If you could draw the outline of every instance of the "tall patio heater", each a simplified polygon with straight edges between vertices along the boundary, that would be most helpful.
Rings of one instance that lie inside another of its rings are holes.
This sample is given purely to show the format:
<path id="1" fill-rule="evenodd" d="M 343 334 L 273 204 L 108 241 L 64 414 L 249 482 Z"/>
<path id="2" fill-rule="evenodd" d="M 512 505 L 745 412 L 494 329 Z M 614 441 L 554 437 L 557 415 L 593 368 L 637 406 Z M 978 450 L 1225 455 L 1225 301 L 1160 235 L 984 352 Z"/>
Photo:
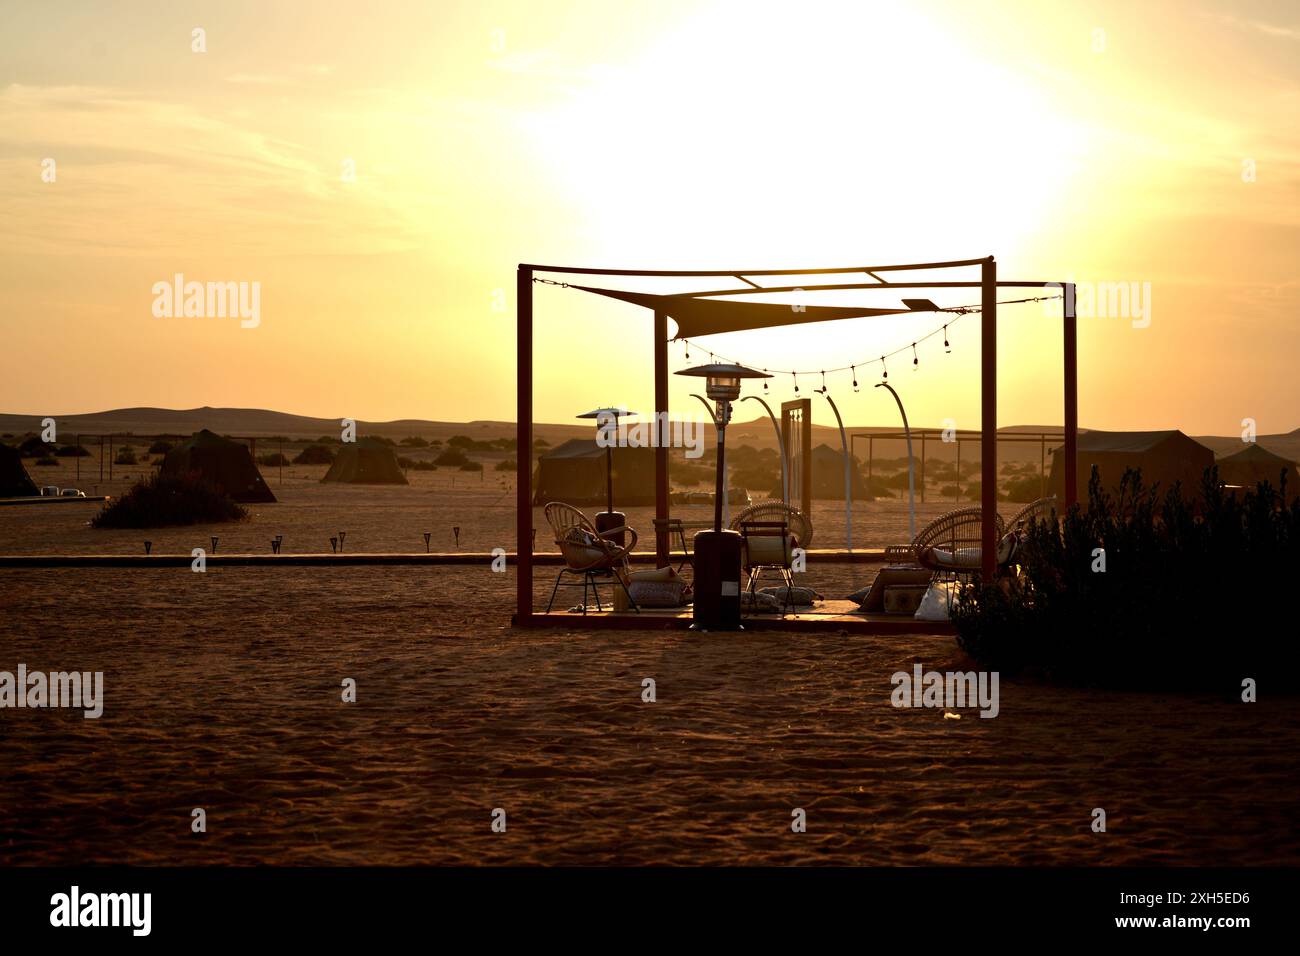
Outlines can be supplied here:
<path id="1" fill-rule="evenodd" d="M 614 511 L 612 468 L 612 448 L 617 443 L 619 418 L 637 416 L 637 412 L 615 407 L 595 409 L 577 416 L 581 419 L 595 419 L 597 423 L 599 445 L 601 433 L 605 433 L 607 507 L 606 511 L 595 515 L 595 526 L 599 533 L 626 526 L 626 517 L 623 513 Z M 624 544 L 624 534 L 620 532 L 611 538 L 619 545 Z M 609 424 L 612 419 L 612 435 L 609 430 Z"/>
<path id="2" fill-rule="evenodd" d="M 717 436 L 717 450 L 713 529 L 699 532 L 694 539 L 695 592 L 692 630 L 740 629 L 740 589 L 742 534 L 722 528 L 723 497 L 727 492 L 724 479 L 725 429 L 731 415 L 731 403 L 739 399 L 742 378 L 771 378 L 768 374 L 737 365 L 727 364 L 710 364 L 682 370 L 675 374 L 706 378 L 706 395 L 716 403 L 715 421 Z"/>

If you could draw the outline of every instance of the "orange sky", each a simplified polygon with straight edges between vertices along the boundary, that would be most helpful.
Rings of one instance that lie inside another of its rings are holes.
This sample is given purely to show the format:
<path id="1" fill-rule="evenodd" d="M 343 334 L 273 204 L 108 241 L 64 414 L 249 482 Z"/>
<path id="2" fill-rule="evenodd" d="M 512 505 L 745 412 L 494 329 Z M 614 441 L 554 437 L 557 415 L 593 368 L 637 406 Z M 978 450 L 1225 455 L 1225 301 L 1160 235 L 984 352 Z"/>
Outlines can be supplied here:
<path id="1" fill-rule="evenodd" d="M 1081 424 L 1105 428 L 1180 427 L 1192 433 L 1236 434 L 1249 416 L 1263 434 L 1299 427 L 1300 283 L 1300 15 L 1290 3 L 953 3 L 555 2 L 379 3 L 66 3 L 12 8 L 0 37 L 0 287 L 4 309 L 0 410 L 46 415 L 124 406 L 247 406 L 352 418 L 513 419 L 514 265 L 521 261 L 657 268 L 786 267 L 998 256 L 1001 277 L 1150 284 L 1151 323 L 1101 316 L 1080 320 Z M 649 319 L 642 309 L 539 287 L 536 420 L 560 421 L 600 403 L 650 408 Z M 888 352 L 937 326 L 933 315 L 704 340 L 698 346 L 762 367 L 818 369 Z M 1060 330 L 1040 306 L 1003 309 L 1000 424 L 1060 422 Z M 920 370 L 890 367 L 914 424 L 978 427 L 977 317 L 954 325 L 951 356 L 934 340 L 920 349 Z M 154 317 L 154 285 L 179 273 L 191 280 L 260 283 L 260 319 Z M 829 384 L 853 424 L 894 424 L 894 406 L 876 389 L 853 395 L 845 375 Z M 693 414 L 687 386 L 674 384 L 673 407 Z M 194 28 L 205 30 L 206 53 L 192 51 Z"/>

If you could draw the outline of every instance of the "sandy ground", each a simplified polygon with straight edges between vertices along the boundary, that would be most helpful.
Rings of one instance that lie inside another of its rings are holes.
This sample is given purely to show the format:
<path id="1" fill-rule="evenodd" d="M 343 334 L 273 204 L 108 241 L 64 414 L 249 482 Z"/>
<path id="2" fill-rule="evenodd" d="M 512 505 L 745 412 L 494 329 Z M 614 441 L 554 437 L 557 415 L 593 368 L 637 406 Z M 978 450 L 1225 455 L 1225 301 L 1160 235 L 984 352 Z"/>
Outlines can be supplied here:
<path id="1" fill-rule="evenodd" d="M 103 670 L 106 706 L 99 721 L 56 710 L 0 710 L 0 863 L 281 864 L 1067 864 L 1294 864 L 1300 861 L 1297 788 L 1300 703 L 1268 694 L 1256 705 L 1202 696 L 1103 693 L 1004 680 L 997 719 L 890 706 L 890 674 L 918 662 L 941 670 L 964 665 L 951 637 L 514 631 L 506 620 L 514 574 L 464 567 L 162 570 L 0 570 L 0 669 Z M 1089 830 L 1094 807 L 1108 811 L 1108 833 Z M 807 833 L 790 832 L 792 809 L 807 810 Z M 208 833 L 190 832 L 194 807 L 207 811 Z M 341 681 L 357 680 L 358 702 L 341 702 Z M 506 810 L 507 832 L 491 831 L 493 808 Z M 641 701 L 643 678 L 656 681 L 657 702 Z"/>

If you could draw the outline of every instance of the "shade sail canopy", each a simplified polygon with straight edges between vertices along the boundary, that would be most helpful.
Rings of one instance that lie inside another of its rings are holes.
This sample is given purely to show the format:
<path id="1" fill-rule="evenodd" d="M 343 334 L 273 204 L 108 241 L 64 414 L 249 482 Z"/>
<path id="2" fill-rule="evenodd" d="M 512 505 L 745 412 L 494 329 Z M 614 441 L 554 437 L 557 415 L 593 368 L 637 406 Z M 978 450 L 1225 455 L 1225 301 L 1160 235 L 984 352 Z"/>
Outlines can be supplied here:
<path id="1" fill-rule="evenodd" d="M 664 313 L 675 320 L 678 326 L 675 339 L 696 338 L 706 335 L 842 319 L 910 313 L 911 309 L 831 306 L 793 306 L 787 303 L 763 303 L 702 298 L 686 294 L 667 295 L 624 291 L 574 285 L 577 289 L 622 300 Z"/>

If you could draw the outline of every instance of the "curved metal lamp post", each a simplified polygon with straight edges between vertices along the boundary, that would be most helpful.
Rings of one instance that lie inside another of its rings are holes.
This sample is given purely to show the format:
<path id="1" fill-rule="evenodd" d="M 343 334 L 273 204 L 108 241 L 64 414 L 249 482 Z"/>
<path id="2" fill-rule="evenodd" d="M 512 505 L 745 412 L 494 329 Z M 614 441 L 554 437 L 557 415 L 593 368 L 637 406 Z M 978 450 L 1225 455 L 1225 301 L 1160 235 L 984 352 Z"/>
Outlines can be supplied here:
<path id="1" fill-rule="evenodd" d="M 766 411 L 773 425 L 775 431 L 781 463 L 782 499 L 784 505 L 789 506 L 789 494 L 788 461 L 786 449 L 780 426 L 772 410 L 767 402 L 759 396 L 745 396 L 740 400 L 755 400 L 760 402 Z"/>
<path id="2" fill-rule="evenodd" d="M 852 553 L 852 498 L 851 475 L 851 457 L 846 435 L 841 416 L 835 403 L 825 388 L 813 390 L 822 394 L 828 401 L 836 417 L 841 437 L 844 459 L 844 482 L 846 517 L 846 545 L 848 552 Z"/>
<path id="3" fill-rule="evenodd" d="M 719 428 L 719 420 L 713 409 L 706 398 L 696 393 L 691 393 L 691 397 L 697 398 L 703 403 L 715 427 L 715 433 Z M 719 449 L 720 460 L 718 465 L 723 477 L 723 485 L 726 489 L 729 484 L 728 466 L 720 443 Z M 729 505 L 729 494 L 724 500 L 722 522 L 725 526 L 730 524 Z"/>
<path id="4" fill-rule="evenodd" d="M 903 404 L 895 389 L 886 382 L 880 382 L 874 387 L 885 387 L 894 397 L 902 417 L 907 444 L 909 479 L 909 540 L 915 540 L 916 533 L 915 522 L 915 467 L 912 450 L 912 444 L 909 425 Z"/>

